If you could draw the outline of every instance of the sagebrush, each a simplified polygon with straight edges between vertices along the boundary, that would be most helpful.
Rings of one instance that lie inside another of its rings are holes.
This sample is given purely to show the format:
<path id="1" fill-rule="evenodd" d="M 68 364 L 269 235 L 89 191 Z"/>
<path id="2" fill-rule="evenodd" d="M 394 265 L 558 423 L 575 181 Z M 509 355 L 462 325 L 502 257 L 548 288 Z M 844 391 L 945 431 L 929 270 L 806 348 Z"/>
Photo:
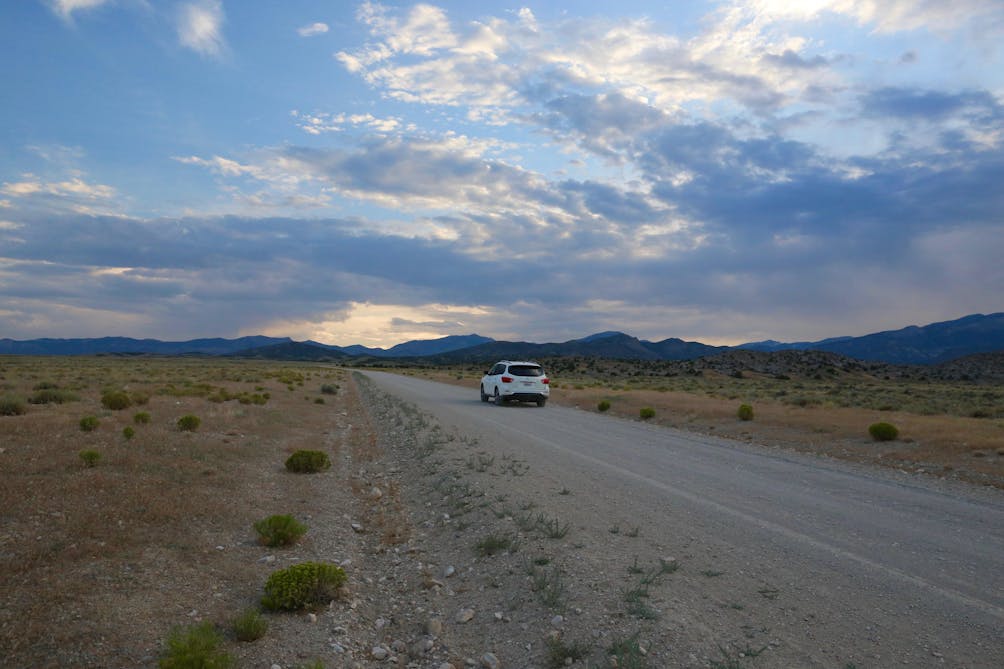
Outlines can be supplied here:
<path id="1" fill-rule="evenodd" d="M 271 573 L 265 585 L 265 594 L 261 601 L 263 608 L 274 610 L 298 610 L 317 605 L 324 605 L 337 596 L 337 590 L 348 580 L 343 568 L 331 563 L 315 562 L 305 562 Z"/>

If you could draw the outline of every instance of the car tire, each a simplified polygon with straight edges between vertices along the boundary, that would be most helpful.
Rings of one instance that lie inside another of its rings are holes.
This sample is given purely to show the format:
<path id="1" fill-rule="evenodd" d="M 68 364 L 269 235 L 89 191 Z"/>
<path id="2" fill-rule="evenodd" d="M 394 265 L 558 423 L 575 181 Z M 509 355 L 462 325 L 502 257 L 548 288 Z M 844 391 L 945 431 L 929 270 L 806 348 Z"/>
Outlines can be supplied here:
<path id="1" fill-rule="evenodd" d="M 544 407 L 546 403 L 546 399 L 538 399 L 536 402 L 538 407 L 542 408 Z"/>
<path id="2" fill-rule="evenodd" d="M 494 392 L 494 401 L 495 405 L 501 407 L 505 401 L 500 394 L 497 387 Z"/>
<path id="3" fill-rule="evenodd" d="M 480 388 L 480 396 L 481 402 L 483 402 L 487 403 L 489 399 L 489 396 L 485 393 L 483 385 Z"/>

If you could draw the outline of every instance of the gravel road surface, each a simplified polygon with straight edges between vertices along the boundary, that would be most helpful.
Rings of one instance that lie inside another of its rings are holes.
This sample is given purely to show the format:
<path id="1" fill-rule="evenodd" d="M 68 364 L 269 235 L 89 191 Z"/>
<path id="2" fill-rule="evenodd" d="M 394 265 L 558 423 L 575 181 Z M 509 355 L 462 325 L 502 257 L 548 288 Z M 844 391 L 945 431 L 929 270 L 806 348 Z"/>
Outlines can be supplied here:
<path id="1" fill-rule="evenodd" d="M 446 427 L 477 440 L 478 449 L 501 455 L 514 454 L 528 465 L 528 474 L 517 482 L 525 495 L 564 488 L 575 493 L 560 510 L 582 536 L 591 536 L 590 569 L 621 568 L 631 557 L 610 535 L 631 529 L 647 539 L 651 548 L 679 558 L 695 579 L 670 597 L 663 625 L 679 637 L 721 638 L 734 625 L 756 629 L 746 637 L 770 643 L 774 658 L 755 666 L 885 667 L 889 666 L 1004 667 L 1004 495 L 995 490 L 970 488 L 784 451 L 713 438 L 565 407 L 503 406 L 479 402 L 477 390 L 396 375 L 366 371 L 366 375 L 384 391 L 419 406 Z"/>

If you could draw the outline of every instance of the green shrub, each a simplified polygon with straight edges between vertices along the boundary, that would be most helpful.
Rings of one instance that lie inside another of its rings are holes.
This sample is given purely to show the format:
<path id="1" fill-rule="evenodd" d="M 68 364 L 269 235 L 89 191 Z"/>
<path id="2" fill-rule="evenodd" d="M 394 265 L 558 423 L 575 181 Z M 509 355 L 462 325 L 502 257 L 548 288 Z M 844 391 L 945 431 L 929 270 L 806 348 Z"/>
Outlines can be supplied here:
<path id="1" fill-rule="evenodd" d="M 546 641 L 547 651 L 547 655 L 546 666 L 550 669 L 560 669 L 566 666 L 577 662 L 587 655 L 589 650 L 586 646 L 575 644 L 567 644 L 559 638 L 553 638 L 549 637 Z"/>
<path id="2" fill-rule="evenodd" d="M 337 394 L 339 387 L 337 384 L 325 384 L 321 386 L 320 390 L 322 394 L 334 395 Z"/>
<path id="3" fill-rule="evenodd" d="M 27 408 L 24 403 L 20 399 L 12 397 L 0 398 L 0 416 L 6 416 L 23 415 L 27 413 Z"/>
<path id="4" fill-rule="evenodd" d="M 265 593 L 261 604 L 268 609 L 296 610 L 315 605 L 324 605 L 336 596 L 338 588 L 344 584 L 347 577 L 342 567 L 329 563 L 303 562 L 272 573 L 265 584 Z"/>
<path id="5" fill-rule="evenodd" d="M 608 411 L 611 407 L 611 403 L 607 400 L 601 400 L 597 406 L 598 411 L 603 412 Z"/>
<path id="6" fill-rule="evenodd" d="M 100 420 L 95 416 L 87 416 L 80 419 L 79 426 L 82 431 L 89 432 L 95 430 L 99 426 Z"/>
<path id="7" fill-rule="evenodd" d="M 655 415 L 655 410 L 650 407 L 642 407 L 639 412 L 640 418 L 646 420 L 653 418 Z"/>
<path id="8" fill-rule="evenodd" d="M 305 450 L 301 449 L 293 453 L 285 462 L 285 466 L 288 471 L 299 473 L 314 473 L 328 469 L 331 463 L 328 456 L 325 452 L 316 450 Z"/>
<path id="9" fill-rule="evenodd" d="M 268 626 L 268 620 L 262 615 L 258 609 L 251 608 L 246 610 L 237 617 L 233 623 L 233 630 L 237 639 L 241 641 L 254 641 L 262 637 L 267 632 Z"/>
<path id="10" fill-rule="evenodd" d="M 90 449 L 83 449 L 78 454 L 80 458 L 84 463 L 86 467 L 95 467 L 101 458 L 101 455 L 98 451 Z"/>
<path id="11" fill-rule="evenodd" d="M 147 412 L 137 412 L 133 417 L 133 421 L 137 424 L 146 424 L 150 423 L 151 419 L 151 415 Z"/>
<path id="12" fill-rule="evenodd" d="M 110 410 L 122 410 L 132 406 L 132 400 L 126 391 L 117 390 L 119 391 L 108 391 L 102 394 L 101 401 L 103 406 Z"/>
<path id="13" fill-rule="evenodd" d="M 177 420 L 177 426 L 180 431 L 187 431 L 192 432 L 197 430 L 202 420 L 197 416 L 190 414 L 183 416 Z"/>
<path id="14" fill-rule="evenodd" d="M 878 422 L 869 426 L 868 430 L 873 439 L 877 441 L 891 441 L 897 439 L 898 435 L 898 429 L 892 424 L 885 422 Z"/>
<path id="15" fill-rule="evenodd" d="M 753 420 L 754 414 L 752 405 L 746 404 L 741 404 L 737 411 L 737 415 L 740 420 L 745 421 L 749 421 Z"/>
<path id="16" fill-rule="evenodd" d="M 292 545 L 307 531 L 308 527 L 298 522 L 290 515 L 273 515 L 262 520 L 255 522 L 253 526 L 259 536 L 261 543 L 271 547 Z"/>
<path id="17" fill-rule="evenodd" d="M 127 440 L 131 440 L 135 435 L 135 429 L 130 426 L 125 426 L 122 431 L 123 437 Z"/>
<path id="18" fill-rule="evenodd" d="M 160 669 L 228 669 L 234 666 L 234 659 L 226 652 L 218 648 L 222 639 L 211 623 L 205 622 L 187 627 L 177 627 L 172 630 L 167 640 L 167 648 L 159 663 Z"/>
<path id="19" fill-rule="evenodd" d="M 80 398 L 75 394 L 69 391 L 58 389 L 46 388 L 37 391 L 30 397 L 28 401 L 33 404 L 60 404 L 72 401 L 76 401 Z"/>

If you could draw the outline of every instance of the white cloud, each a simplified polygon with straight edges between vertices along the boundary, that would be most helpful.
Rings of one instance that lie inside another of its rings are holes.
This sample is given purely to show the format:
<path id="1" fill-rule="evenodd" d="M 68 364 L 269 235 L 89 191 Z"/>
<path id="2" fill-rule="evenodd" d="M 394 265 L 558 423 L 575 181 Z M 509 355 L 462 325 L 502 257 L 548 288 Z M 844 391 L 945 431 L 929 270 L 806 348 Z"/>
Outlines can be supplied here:
<path id="1" fill-rule="evenodd" d="M 67 21 L 71 20 L 74 12 L 94 9 L 108 3 L 110 0 L 50 0 L 49 5 L 52 11 Z"/>
<path id="2" fill-rule="evenodd" d="M 860 24 L 874 26 L 878 32 L 893 32 L 923 29 L 936 33 L 945 33 L 969 24 L 981 24 L 982 28 L 1000 32 L 1004 27 L 1004 7 L 998 2 L 983 0 L 954 0 L 950 3 L 943 0 L 803 0 L 797 3 L 786 0 L 749 0 L 736 3 L 740 7 L 748 7 L 767 20 L 811 21 L 827 13 L 849 16 Z"/>
<path id="3" fill-rule="evenodd" d="M 33 175 L 24 175 L 28 180 L 17 182 L 5 182 L 0 188 L 0 192 L 7 196 L 18 198 L 41 194 L 46 194 L 61 197 L 77 197 L 92 200 L 106 200 L 115 197 L 116 192 L 113 187 L 100 184 L 90 184 L 78 177 L 56 182 L 43 182 Z"/>
<path id="4" fill-rule="evenodd" d="M 219 0 L 202 0 L 198 2 L 189 2 L 180 7 L 177 16 L 177 28 L 179 40 L 182 45 L 206 56 L 218 56 L 225 50 L 225 43 L 222 33 L 222 27 L 224 16 L 222 5 Z"/>
<path id="5" fill-rule="evenodd" d="M 303 37 L 309 37 L 327 33 L 329 30 L 329 26 L 322 22 L 316 22 L 299 28 L 298 33 Z"/>
<path id="6" fill-rule="evenodd" d="M 295 110 L 291 114 L 297 121 L 297 126 L 309 134 L 316 135 L 328 132 L 340 132 L 349 127 L 357 128 L 378 133 L 389 133 L 407 129 L 415 129 L 414 124 L 404 124 L 400 117 L 376 117 L 369 113 L 361 114 L 334 114 L 323 112 L 311 114 L 302 113 Z"/>

